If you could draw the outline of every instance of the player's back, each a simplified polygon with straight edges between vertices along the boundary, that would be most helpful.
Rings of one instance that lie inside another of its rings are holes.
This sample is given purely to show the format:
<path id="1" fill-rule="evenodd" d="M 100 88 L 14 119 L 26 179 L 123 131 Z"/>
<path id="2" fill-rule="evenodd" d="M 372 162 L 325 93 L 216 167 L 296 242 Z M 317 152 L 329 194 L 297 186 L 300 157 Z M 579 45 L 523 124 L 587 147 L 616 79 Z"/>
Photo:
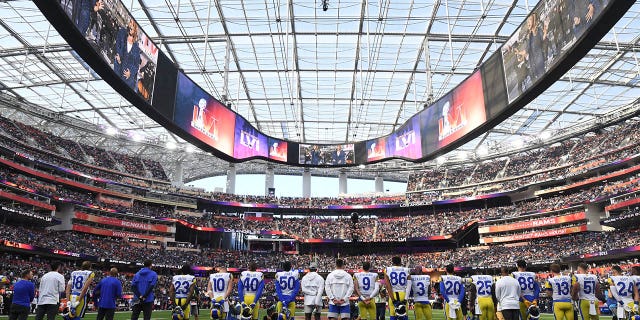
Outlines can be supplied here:
<path id="1" fill-rule="evenodd" d="M 444 287 L 444 292 L 441 292 L 441 294 L 445 294 L 450 297 L 457 297 L 461 292 L 463 285 L 461 277 L 454 275 L 442 275 L 441 280 Z"/>
<path id="2" fill-rule="evenodd" d="M 244 293 L 256 294 L 260 285 L 263 281 L 264 276 L 262 272 L 256 271 L 242 271 L 239 281 L 241 281 L 244 289 Z"/>
<path id="3" fill-rule="evenodd" d="M 489 297 L 492 293 L 493 277 L 488 275 L 472 275 L 471 279 L 476 289 L 476 293 L 478 297 Z"/>
<path id="4" fill-rule="evenodd" d="M 552 290 L 552 297 L 554 302 L 571 302 L 571 296 L 570 291 L 571 289 L 572 281 L 570 276 L 561 275 L 557 276 L 547 279 L 548 283 L 547 288 Z"/>
<path id="5" fill-rule="evenodd" d="M 296 284 L 299 280 L 299 275 L 298 271 L 293 270 L 291 271 L 285 271 L 277 272 L 275 276 L 276 284 L 280 288 L 283 295 L 289 295 L 293 294 L 294 290 L 295 290 Z"/>
<path id="6" fill-rule="evenodd" d="M 634 297 L 634 293 L 633 289 L 634 285 L 634 278 L 631 276 L 609 276 L 609 284 L 615 286 L 617 290 L 618 295 L 623 302 L 626 303 L 632 302 Z"/>
<path id="7" fill-rule="evenodd" d="M 430 291 L 431 279 L 429 275 L 412 275 L 412 289 L 413 293 L 414 301 L 421 302 L 425 302 L 429 300 Z"/>
<path id="8" fill-rule="evenodd" d="M 535 273 L 526 271 L 524 272 L 512 272 L 513 277 L 517 280 L 520 286 L 521 290 L 521 294 L 524 296 L 531 296 L 535 295 L 536 277 Z"/>
<path id="9" fill-rule="evenodd" d="M 188 297 L 191 285 L 195 282 L 195 277 L 192 275 L 174 275 L 172 281 L 176 298 L 186 298 Z"/>
<path id="10" fill-rule="evenodd" d="M 389 282 L 394 293 L 395 292 L 404 292 L 407 286 L 408 280 L 407 282 L 410 272 L 409 268 L 397 266 L 393 266 L 385 268 L 385 275 L 389 278 Z"/>
<path id="11" fill-rule="evenodd" d="M 70 280 L 72 294 L 80 294 L 86 282 L 94 277 L 94 273 L 90 270 L 78 270 L 72 272 Z"/>
<path id="12" fill-rule="evenodd" d="M 226 292 L 229 284 L 232 280 L 232 274 L 225 272 L 220 273 L 214 273 L 209 276 L 209 281 L 211 285 L 211 290 L 214 296 L 214 297 L 223 296 Z"/>
<path id="13" fill-rule="evenodd" d="M 574 274 L 575 281 L 579 284 L 580 289 L 578 290 L 579 299 L 592 301 L 596 300 L 595 291 L 598 280 L 597 276 L 592 274 Z"/>
<path id="14" fill-rule="evenodd" d="M 375 285 L 378 279 L 378 274 L 371 272 L 359 272 L 354 274 L 355 279 L 358 284 L 358 288 L 361 294 L 368 297 L 375 291 Z"/>

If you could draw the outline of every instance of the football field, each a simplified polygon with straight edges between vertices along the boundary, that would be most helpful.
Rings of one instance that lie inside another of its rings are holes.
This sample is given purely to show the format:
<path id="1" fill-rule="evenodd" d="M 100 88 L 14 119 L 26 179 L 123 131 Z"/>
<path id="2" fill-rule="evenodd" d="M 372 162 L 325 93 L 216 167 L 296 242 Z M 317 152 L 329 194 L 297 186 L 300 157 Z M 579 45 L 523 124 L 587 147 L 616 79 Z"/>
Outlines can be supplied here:
<path id="1" fill-rule="evenodd" d="M 152 320 L 171 320 L 171 311 L 154 311 L 152 314 Z M 129 320 L 131 312 L 118 312 L 115 316 L 114 320 Z M 433 311 L 433 320 L 445 320 L 444 313 L 439 308 Z M 201 315 L 198 320 L 208 320 L 209 316 L 206 310 L 201 309 Z M 554 320 L 553 315 L 551 314 L 542 314 L 539 320 Z M 96 320 L 96 313 L 87 313 L 84 319 L 87 320 Z M 296 313 L 296 319 L 300 320 L 304 320 L 304 315 L 301 313 Z M 605 320 L 611 320 L 611 316 L 601 316 L 600 319 Z M 265 315 L 262 309 L 258 320 L 262 320 L 263 316 Z M 414 320 L 413 312 L 410 312 L 409 316 L 409 320 Z M 8 319 L 8 316 L 0 316 L 0 320 Z M 30 320 L 34 319 L 34 315 L 30 315 L 28 319 Z M 323 314 L 322 319 L 326 319 L 326 314 L 324 311 Z M 63 318 L 59 315 L 56 320 Z M 389 319 L 388 312 L 387 313 L 386 319 Z M 142 320 L 142 314 L 139 319 Z"/>

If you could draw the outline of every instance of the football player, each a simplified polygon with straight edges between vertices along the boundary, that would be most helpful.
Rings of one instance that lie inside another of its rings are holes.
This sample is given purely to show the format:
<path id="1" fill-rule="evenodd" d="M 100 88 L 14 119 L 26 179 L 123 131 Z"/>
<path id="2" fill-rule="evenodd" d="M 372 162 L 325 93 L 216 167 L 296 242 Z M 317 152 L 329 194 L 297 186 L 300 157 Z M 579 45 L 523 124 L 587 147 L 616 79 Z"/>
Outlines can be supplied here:
<path id="1" fill-rule="evenodd" d="M 81 270 L 76 270 L 71 273 L 71 277 L 66 287 L 66 297 L 69 297 L 68 306 L 68 316 L 65 318 L 72 319 L 82 319 L 86 311 L 87 303 L 86 295 L 91 284 L 95 276 L 94 272 L 90 270 L 91 266 L 91 262 L 85 260 L 81 265 Z"/>
<path id="2" fill-rule="evenodd" d="M 217 272 L 210 275 L 207 290 L 208 295 L 211 299 L 212 304 L 211 315 L 211 319 L 226 319 L 226 316 L 229 311 L 229 305 L 228 298 L 232 292 L 233 276 L 230 272 L 229 274 L 224 266 L 217 268 Z"/>
<path id="3" fill-rule="evenodd" d="M 283 312 L 283 308 L 287 308 L 289 311 L 289 319 L 294 319 L 296 306 L 295 299 L 300 289 L 300 285 L 299 274 L 297 270 L 292 270 L 291 262 L 286 261 L 282 263 L 283 271 L 277 272 L 275 276 L 276 285 L 275 286 L 277 296 L 279 300 L 276 307 L 276 312 L 280 314 Z"/>
<path id="4" fill-rule="evenodd" d="M 573 283 L 572 292 L 572 299 L 578 301 L 581 320 L 599 320 L 599 309 L 596 299 L 605 300 L 601 290 L 597 276 L 592 274 L 588 274 L 589 265 L 580 262 L 577 269 L 577 273 L 573 277 L 574 285 Z"/>
<path id="5" fill-rule="evenodd" d="M 173 276 L 172 280 L 172 284 L 170 287 L 170 296 L 176 307 L 176 309 L 180 308 L 181 314 L 174 314 L 174 320 L 175 320 L 176 316 L 178 320 L 185 319 L 189 319 L 191 313 L 190 306 L 190 302 L 194 294 L 196 281 L 195 277 L 191 274 L 192 270 L 190 265 L 186 264 L 179 270 L 179 274 Z"/>
<path id="6" fill-rule="evenodd" d="M 640 302 L 640 266 L 634 266 L 631 268 L 631 272 L 632 278 L 634 281 L 635 286 L 638 291 L 639 295 L 636 299 L 635 302 L 635 303 L 637 307 Z"/>
<path id="7" fill-rule="evenodd" d="M 386 268 L 384 272 L 385 276 L 385 286 L 389 294 L 389 298 L 390 320 L 395 320 L 399 317 L 405 318 L 406 316 L 407 305 L 406 296 L 411 287 L 410 269 L 401 266 L 401 258 L 395 255 L 392 259 L 392 266 Z"/>
<path id="8" fill-rule="evenodd" d="M 631 276 L 624 276 L 619 265 L 612 266 L 612 274 L 608 280 L 610 288 L 609 292 L 610 296 L 618 302 L 617 309 L 617 319 L 626 319 L 634 313 L 638 312 L 635 301 L 638 301 L 638 289 L 634 283 L 634 278 Z"/>
<path id="9" fill-rule="evenodd" d="M 380 285 L 378 282 L 378 274 L 374 272 L 370 272 L 371 264 L 367 260 L 362 265 L 363 272 L 354 273 L 354 289 L 359 298 L 358 307 L 360 311 L 360 317 L 369 320 L 376 320 L 376 307 L 373 298 L 378 295 Z"/>
<path id="10" fill-rule="evenodd" d="M 569 276 L 561 274 L 561 266 L 555 263 L 550 265 L 550 270 L 552 274 L 552 277 L 548 279 L 545 285 L 545 288 L 552 297 L 553 301 L 553 306 L 554 318 L 557 320 L 574 320 L 574 311 L 570 291 L 573 284 L 572 278 Z"/>
<path id="11" fill-rule="evenodd" d="M 413 297 L 414 303 L 415 320 L 432 320 L 432 307 L 429 300 L 431 289 L 430 275 L 423 273 L 421 265 L 415 268 L 414 274 L 411 277 L 411 292 Z"/>
<path id="12" fill-rule="evenodd" d="M 471 276 L 471 283 L 469 304 L 469 310 L 473 310 L 473 314 L 478 316 L 479 320 L 494 320 L 495 308 L 492 297 L 493 277 L 489 275 L 476 274 Z"/>
<path id="13" fill-rule="evenodd" d="M 463 316 L 461 307 L 461 303 L 465 296 L 465 289 L 461 277 L 454 275 L 454 266 L 450 264 L 446 266 L 446 275 L 441 275 L 440 289 L 440 293 L 443 297 L 445 301 L 445 315 L 446 319 L 462 320 Z"/>
<path id="14" fill-rule="evenodd" d="M 522 320 L 527 320 L 529 317 L 528 313 L 528 309 L 532 304 L 537 305 L 537 303 L 541 289 L 539 284 L 536 280 L 536 276 L 535 273 L 526 271 L 527 263 L 523 260 L 518 260 L 516 263 L 517 267 L 517 271 L 512 273 L 512 275 L 518 282 L 521 288 L 522 295 L 520 303 L 520 311 Z"/>
<path id="15" fill-rule="evenodd" d="M 243 311 L 242 317 L 248 316 L 248 311 L 251 313 L 250 318 L 254 320 L 258 320 L 258 315 L 259 307 L 258 302 L 262 294 L 264 287 L 264 276 L 262 272 L 257 271 L 257 264 L 253 262 L 249 264 L 249 268 L 241 273 L 238 285 L 238 298 L 245 306 L 243 309 L 249 308 L 251 310 Z"/>

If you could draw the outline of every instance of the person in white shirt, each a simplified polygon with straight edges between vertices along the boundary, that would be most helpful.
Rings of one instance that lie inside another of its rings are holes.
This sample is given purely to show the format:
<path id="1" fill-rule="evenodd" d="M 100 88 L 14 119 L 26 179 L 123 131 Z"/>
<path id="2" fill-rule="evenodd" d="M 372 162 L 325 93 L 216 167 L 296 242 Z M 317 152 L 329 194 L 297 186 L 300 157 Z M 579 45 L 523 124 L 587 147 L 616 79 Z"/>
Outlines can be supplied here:
<path id="1" fill-rule="evenodd" d="M 325 290 L 329 300 L 329 306 L 328 319 L 349 319 L 351 315 L 349 298 L 353 294 L 354 288 L 354 284 L 353 279 L 347 272 L 343 270 L 344 266 L 344 260 L 340 259 L 336 259 L 336 269 L 329 274 L 325 282 Z"/>
<path id="2" fill-rule="evenodd" d="M 65 292 L 65 281 L 64 277 L 60 272 L 62 269 L 62 265 L 58 262 L 53 262 L 51 265 L 51 271 L 47 273 L 40 279 L 39 292 L 39 296 L 35 319 L 38 320 L 43 320 L 45 313 L 47 316 L 47 320 L 55 320 L 56 314 L 57 316 L 60 300 L 60 294 Z"/>
<path id="3" fill-rule="evenodd" d="M 495 283 L 495 288 L 494 292 L 495 296 L 495 300 L 497 307 L 497 311 L 501 313 L 504 320 L 518 320 L 520 317 L 520 305 L 519 301 L 521 294 L 521 290 L 520 285 L 516 279 L 509 276 L 509 271 L 507 267 L 501 267 L 501 273 L 502 277 Z M 497 319 L 501 319 L 499 315 Z"/>
<path id="4" fill-rule="evenodd" d="M 309 272 L 301 279 L 301 290 L 304 295 L 304 308 L 305 320 L 311 320 L 312 313 L 315 320 L 320 320 L 320 313 L 323 305 L 322 299 L 324 291 L 325 280 L 317 272 L 318 264 L 314 262 L 309 265 Z"/>

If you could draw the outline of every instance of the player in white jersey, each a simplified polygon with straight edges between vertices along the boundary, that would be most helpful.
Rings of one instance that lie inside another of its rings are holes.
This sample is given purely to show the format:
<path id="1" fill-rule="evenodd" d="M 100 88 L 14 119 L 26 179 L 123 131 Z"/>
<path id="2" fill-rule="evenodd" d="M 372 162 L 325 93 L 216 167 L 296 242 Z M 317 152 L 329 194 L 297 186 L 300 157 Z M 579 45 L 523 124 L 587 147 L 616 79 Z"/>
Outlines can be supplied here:
<path id="1" fill-rule="evenodd" d="M 631 315 L 638 312 L 638 307 L 635 303 L 638 299 L 638 289 L 635 284 L 633 276 L 626 276 L 622 274 L 622 270 L 619 265 L 612 266 L 612 274 L 608 280 L 610 288 L 609 291 L 609 295 L 618 302 L 617 314 L 617 318 L 621 320 L 630 318 Z"/>
<path id="2" fill-rule="evenodd" d="M 553 303 L 553 311 L 555 320 L 574 320 L 574 313 L 570 290 L 573 284 L 571 276 L 563 275 L 561 273 L 561 269 L 560 265 L 555 263 L 550 266 L 550 270 L 553 276 L 546 281 L 545 288 L 548 293 L 552 295 Z"/>
<path id="3" fill-rule="evenodd" d="M 210 274 L 207 289 L 208 296 L 211 298 L 212 305 L 211 314 L 211 319 L 226 319 L 226 316 L 229 311 L 229 303 L 227 300 L 232 291 L 233 277 L 232 273 L 228 273 L 225 267 L 217 267 L 217 273 Z"/>
<path id="4" fill-rule="evenodd" d="M 537 303 L 541 289 L 539 284 L 536 280 L 536 276 L 535 273 L 526 271 L 527 263 L 523 260 L 518 260 L 516 264 L 518 271 L 512 273 L 512 276 L 517 280 L 519 284 L 521 289 L 522 295 L 520 303 L 520 311 L 522 320 L 526 320 L 529 318 L 528 311 L 527 311 L 530 305 L 537 305 Z"/>
<path id="5" fill-rule="evenodd" d="M 262 294 L 264 287 L 264 276 L 262 272 L 257 271 L 257 265 L 253 262 L 249 264 L 249 268 L 241 273 L 238 285 L 238 298 L 243 304 L 243 308 L 241 316 L 241 319 L 250 319 L 257 320 L 259 308 L 258 302 Z"/>
<path id="6" fill-rule="evenodd" d="M 411 277 L 411 292 L 414 302 L 414 306 L 415 320 L 432 320 L 432 307 L 429 299 L 431 291 L 431 282 L 430 275 L 423 273 L 421 265 L 415 268 L 414 274 Z"/>
<path id="7" fill-rule="evenodd" d="M 471 283 L 469 305 L 469 310 L 473 310 L 473 314 L 478 316 L 479 320 L 494 320 L 495 312 L 495 306 L 492 297 L 493 277 L 489 275 L 476 274 L 471 276 Z"/>
<path id="8" fill-rule="evenodd" d="M 68 319 L 82 319 L 84 316 L 88 302 L 86 295 L 93 280 L 96 275 L 90 269 L 92 264 L 88 261 L 84 261 L 81 266 L 81 270 L 76 270 L 71 273 L 71 277 L 66 287 L 66 297 L 68 297 Z"/>
<path id="9" fill-rule="evenodd" d="M 446 265 L 446 275 L 442 275 L 440 285 L 440 293 L 443 297 L 445 301 L 445 315 L 446 319 L 451 319 L 462 320 L 463 316 L 461 307 L 461 303 L 465 296 L 465 289 L 461 277 L 454 275 L 455 270 L 453 265 Z"/>
<path id="10" fill-rule="evenodd" d="M 631 275 L 637 290 L 639 291 L 639 296 L 640 294 L 640 266 L 635 266 L 631 267 Z M 636 298 L 636 306 L 640 301 L 640 295 L 637 300 Z"/>
<path id="11" fill-rule="evenodd" d="M 573 277 L 574 284 L 571 291 L 573 300 L 578 301 L 581 320 L 599 320 L 599 309 L 597 300 L 605 300 L 600 287 L 598 277 L 593 274 L 588 274 L 589 265 L 580 262 L 577 269 L 577 273 Z"/>
<path id="12" fill-rule="evenodd" d="M 182 310 L 174 310 L 173 320 L 189 319 L 191 313 L 190 304 L 191 299 L 194 298 L 195 285 L 196 281 L 195 277 L 191 274 L 192 270 L 190 265 L 185 265 L 180 269 L 179 274 L 173 276 L 172 280 L 172 284 L 170 287 L 170 296 L 176 307 L 176 309 L 180 308 Z"/>
<path id="13" fill-rule="evenodd" d="M 395 255 L 392 259 L 392 266 L 385 269 L 385 284 L 387 291 L 389 294 L 389 298 L 390 320 L 395 320 L 399 318 L 406 319 L 407 311 L 407 303 L 406 298 L 407 294 L 411 288 L 411 280 L 409 268 L 403 267 L 401 265 L 401 258 Z"/>
<path id="14" fill-rule="evenodd" d="M 360 317 L 363 319 L 372 320 L 376 320 L 376 307 L 373 298 L 378 295 L 380 287 L 378 280 L 378 274 L 374 272 L 370 272 L 371 264 L 366 260 L 362 265 L 363 272 L 354 273 L 354 289 L 359 298 L 358 306 L 360 313 Z"/>
<path id="15" fill-rule="evenodd" d="M 299 274 L 297 270 L 292 270 L 291 262 L 286 261 L 282 263 L 283 271 L 277 272 L 275 276 L 276 285 L 275 286 L 278 299 L 279 300 L 276 306 L 276 311 L 278 314 L 283 313 L 283 308 L 287 308 L 289 311 L 288 319 L 293 319 L 295 315 L 296 304 L 295 303 L 295 299 L 300 289 L 300 285 Z"/>

